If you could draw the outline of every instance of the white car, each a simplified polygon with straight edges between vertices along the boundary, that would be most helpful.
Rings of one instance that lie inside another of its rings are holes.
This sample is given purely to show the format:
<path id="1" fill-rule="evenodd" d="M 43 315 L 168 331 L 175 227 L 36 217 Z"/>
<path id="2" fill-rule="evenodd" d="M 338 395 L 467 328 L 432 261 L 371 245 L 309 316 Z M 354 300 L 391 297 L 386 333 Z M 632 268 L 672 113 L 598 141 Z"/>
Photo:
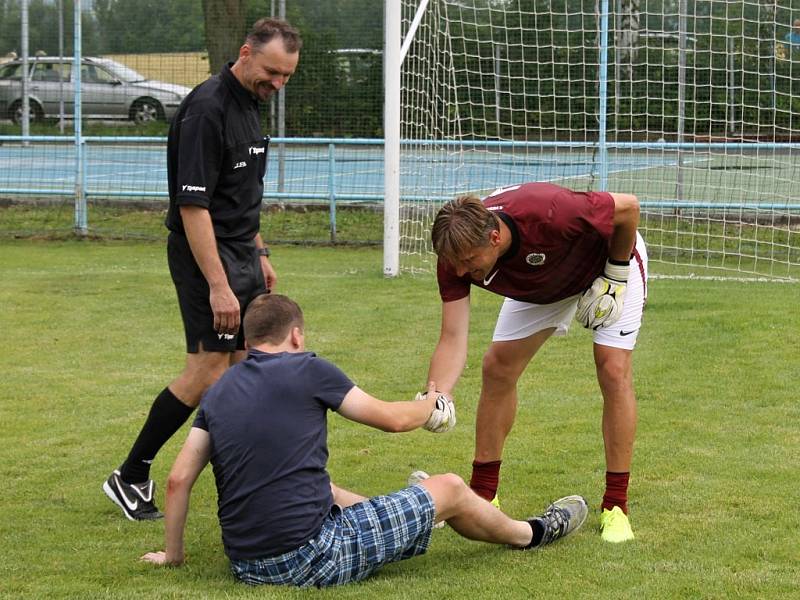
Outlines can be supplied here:
<path id="1" fill-rule="evenodd" d="M 129 119 L 137 123 L 144 123 L 155 120 L 169 120 L 176 111 L 181 101 L 192 90 L 184 86 L 147 79 L 135 71 L 111 59 L 86 57 L 82 59 L 81 74 L 82 113 L 85 118 L 98 119 Z M 31 121 L 59 117 L 60 100 L 63 99 L 65 118 L 71 118 L 74 107 L 74 85 L 71 80 L 72 68 L 72 58 L 44 57 L 29 58 L 29 78 L 28 90 Z M 0 118 L 9 118 L 18 124 L 22 118 L 22 92 L 21 77 L 23 68 L 21 58 L 0 65 Z"/>

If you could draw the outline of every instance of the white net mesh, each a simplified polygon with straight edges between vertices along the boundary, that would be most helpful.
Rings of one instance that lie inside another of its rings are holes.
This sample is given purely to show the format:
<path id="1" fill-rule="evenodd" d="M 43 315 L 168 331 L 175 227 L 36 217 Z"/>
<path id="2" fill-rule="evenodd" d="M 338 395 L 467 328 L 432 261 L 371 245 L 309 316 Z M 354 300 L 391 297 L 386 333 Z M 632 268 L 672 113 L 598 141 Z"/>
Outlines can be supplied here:
<path id="1" fill-rule="evenodd" d="M 429 244 L 430 223 L 441 203 L 465 192 L 484 194 L 498 187 L 528 181 L 551 181 L 576 189 L 600 189 L 637 194 L 644 209 L 640 229 L 648 244 L 655 273 L 682 275 L 748 275 L 797 279 L 800 265 L 800 201 L 793 190 L 800 173 L 800 26 L 793 46 L 791 3 L 769 2 L 611 0 L 608 4 L 593 0 L 431 0 L 402 66 L 401 183 L 401 268 L 430 270 L 435 263 Z M 420 2 L 404 0 L 403 23 L 407 32 Z"/>

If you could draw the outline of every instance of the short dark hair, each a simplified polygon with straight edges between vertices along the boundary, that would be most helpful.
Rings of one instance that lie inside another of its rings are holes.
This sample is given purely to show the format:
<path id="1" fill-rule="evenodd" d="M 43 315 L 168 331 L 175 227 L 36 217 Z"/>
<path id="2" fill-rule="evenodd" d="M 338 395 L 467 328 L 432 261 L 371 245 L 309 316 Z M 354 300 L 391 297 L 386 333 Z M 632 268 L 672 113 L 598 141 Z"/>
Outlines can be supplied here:
<path id="1" fill-rule="evenodd" d="M 436 215 L 431 232 L 431 240 L 435 253 L 447 263 L 453 264 L 474 248 L 486 246 L 489 242 L 491 232 L 500 228 L 495 215 L 485 207 L 483 203 L 476 195 L 463 195 L 443 205 Z"/>
<path id="2" fill-rule="evenodd" d="M 281 19 L 266 17 L 256 21 L 248 33 L 245 41 L 255 50 L 268 43 L 276 37 L 281 37 L 284 43 L 284 47 L 287 53 L 293 54 L 300 51 L 302 47 L 302 40 L 298 31 L 286 21 Z"/>
<path id="3" fill-rule="evenodd" d="M 284 295 L 266 293 L 258 296 L 251 301 L 245 313 L 243 324 L 244 332 L 248 345 L 253 346 L 265 343 L 276 344 L 283 342 L 293 327 L 298 327 L 302 330 L 304 326 L 303 314 L 298 304 Z"/>

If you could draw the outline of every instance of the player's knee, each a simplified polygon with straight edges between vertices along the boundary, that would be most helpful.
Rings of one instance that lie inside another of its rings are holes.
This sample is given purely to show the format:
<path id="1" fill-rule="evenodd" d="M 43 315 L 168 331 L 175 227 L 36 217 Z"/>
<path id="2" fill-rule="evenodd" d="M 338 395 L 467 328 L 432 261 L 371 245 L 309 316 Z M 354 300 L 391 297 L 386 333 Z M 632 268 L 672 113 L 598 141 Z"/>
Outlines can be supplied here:
<path id="1" fill-rule="evenodd" d="M 228 367 L 228 363 L 217 363 L 207 370 L 205 374 L 204 381 L 207 388 L 214 384 L 224 373 Z"/>
<path id="2" fill-rule="evenodd" d="M 207 367 L 209 368 L 195 370 L 187 374 L 187 379 L 191 380 L 191 385 L 195 390 L 201 394 L 204 392 L 220 378 L 224 372 L 225 368 L 213 367 Z"/>
<path id="3" fill-rule="evenodd" d="M 485 380 L 510 384 L 515 384 L 519 374 L 519 372 L 515 365 L 506 360 L 496 352 L 491 349 L 483 356 L 482 369 L 482 375 Z"/>
<path id="4" fill-rule="evenodd" d="M 464 480 L 458 475 L 453 473 L 437 474 L 425 482 L 435 487 L 442 502 L 442 506 L 437 507 L 450 515 L 454 510 L 458 510 L 459 505 L 463 502 L 467 494 L 471 492 Z"/>
<path id="5" fill-rule="evenodd" d="M 619 352 L 617 353 L 607 353 L 596 358 L 596 369 L 598 380 L 602 386 L 622 386 L 631 378 L 631 362 L 626 353 Z"/>
<path id="6" fill-rule="evenodd" d="M 223 375 L 227 367 L 227 362 L 216 360 L 207 360 L 208 357 L 190 356 L 184 370 L 175 382 L 178 389 L 181 400 L 192 406 L 196 406 L 202 394 Z"/>
<path id="7" fill-rule="evenodd" d="M 452 473 L 446 473 L 442 474 L 437 474 L 430 478 L 430 481 L 433 482 L 449 495 L 454 496 L 468 489 L 468 487 L 464 481 L 459 475 Z"/>

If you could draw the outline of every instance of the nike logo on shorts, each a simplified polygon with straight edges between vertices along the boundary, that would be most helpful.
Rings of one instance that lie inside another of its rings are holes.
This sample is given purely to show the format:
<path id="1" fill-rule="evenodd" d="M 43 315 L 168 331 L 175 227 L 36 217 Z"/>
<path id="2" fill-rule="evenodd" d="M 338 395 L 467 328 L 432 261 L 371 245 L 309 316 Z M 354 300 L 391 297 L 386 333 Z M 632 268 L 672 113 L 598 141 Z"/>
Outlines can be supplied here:
<path id="1" fill-rule="evenodd" d="M 620 330 L 620 336 L 626 336 L 631 334 L 635 332 L 635 330 L 628 331 Z"/>

